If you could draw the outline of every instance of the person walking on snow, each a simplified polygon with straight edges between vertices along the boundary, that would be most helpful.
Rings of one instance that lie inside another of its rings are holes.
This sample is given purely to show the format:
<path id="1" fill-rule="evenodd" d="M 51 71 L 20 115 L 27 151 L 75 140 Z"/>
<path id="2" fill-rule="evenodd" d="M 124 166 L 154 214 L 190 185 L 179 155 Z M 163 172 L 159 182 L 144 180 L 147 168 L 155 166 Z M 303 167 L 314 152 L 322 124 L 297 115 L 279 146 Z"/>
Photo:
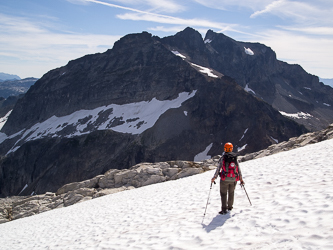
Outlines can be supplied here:
<path id="1" fill-rule="evenodd" d="M 224 151 L 222 157 L 220 158 L 218 166 L 214 175 L 211 180 L 212 184 L 220 174 L 220 193 L 221 197 L 222 209 L 219 213 L 222 214 L 226 214 L 229 209 L 230 212 L 233 208 L 234 198 L 234 193 L 238 179 L 243 186 L 245 184 L 243 180 L 241 170 L 238 162 L 236 153 L 232 152 L 233 150 L 233 145 L 229 142 L 224 145 Z"/>

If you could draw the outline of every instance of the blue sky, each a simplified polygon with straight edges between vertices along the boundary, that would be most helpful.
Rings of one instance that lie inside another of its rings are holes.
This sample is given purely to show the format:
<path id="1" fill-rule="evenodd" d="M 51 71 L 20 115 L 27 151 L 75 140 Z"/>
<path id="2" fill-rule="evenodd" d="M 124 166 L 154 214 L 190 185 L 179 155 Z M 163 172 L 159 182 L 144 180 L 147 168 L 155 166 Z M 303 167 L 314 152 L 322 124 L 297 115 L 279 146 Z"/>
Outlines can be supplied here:
<path id="1" fill-rule="evenodd" d="M 245 0 L 186 0 L 182 1 L 170 0 L 19 0 L 0 0 L 0 72 L 15 74 L 23 78 L 32 76 L 40 77 L 50 70 L 67 64 L 67 62 L 85 55 L 105 51 L 113 46 L 114 42 L 129 33 L 139 33 L 146 31 L 160 37 L 171 36 L 189 26 L 195 28 L 204 36 L 208 29 L 223 33 L 238 41 L 253 42 L 260 42 L 272 48 L 277 54 L 278 59 L 293 64 L 298 63 L 308 72 L 323 78 L 333 78 L 333 17 L 333 0 L 327 0 Z"/>

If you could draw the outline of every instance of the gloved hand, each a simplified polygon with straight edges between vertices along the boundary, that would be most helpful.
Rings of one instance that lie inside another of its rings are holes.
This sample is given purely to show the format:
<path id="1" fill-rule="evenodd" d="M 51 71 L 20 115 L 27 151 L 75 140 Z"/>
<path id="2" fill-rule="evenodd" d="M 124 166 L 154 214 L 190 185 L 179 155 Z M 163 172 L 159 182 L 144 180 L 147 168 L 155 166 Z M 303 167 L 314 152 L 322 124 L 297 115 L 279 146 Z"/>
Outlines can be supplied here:
<path id="1" fill-rule="evenodd" d="M 245 182 L 242 180 L 240 180 L 240 184 L 243 185 L 245 185 Z"/>

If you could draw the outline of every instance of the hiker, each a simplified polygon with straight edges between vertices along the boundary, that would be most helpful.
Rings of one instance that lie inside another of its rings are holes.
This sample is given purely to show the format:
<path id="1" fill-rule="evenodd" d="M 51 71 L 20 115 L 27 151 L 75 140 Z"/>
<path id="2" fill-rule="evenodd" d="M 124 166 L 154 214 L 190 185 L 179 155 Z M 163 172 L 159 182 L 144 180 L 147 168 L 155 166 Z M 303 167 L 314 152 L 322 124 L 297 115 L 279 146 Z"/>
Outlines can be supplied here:
<path id="1" fill-rule="evenodd" d="M 212 179 L 211 178 L 212 184 L 219 174 L 221 178 L 220 183 L 220 191 L 222 206 L 222 210 L 218 213 L 222 214 L 226 214 L 229 209 L 230 212 L 233 208 L 234 198 L 234 192 L 238 179 L 243 186 L 245 184 L 243 180 L 236 153 L 232 152 L 233 150 L 233 144 L 229 142 L 224 145 L 224 151 L 221 158 L 220 158 L 218 166 L 214 175 Z M 227 197 L 228 194 L 228 199 Z"/>

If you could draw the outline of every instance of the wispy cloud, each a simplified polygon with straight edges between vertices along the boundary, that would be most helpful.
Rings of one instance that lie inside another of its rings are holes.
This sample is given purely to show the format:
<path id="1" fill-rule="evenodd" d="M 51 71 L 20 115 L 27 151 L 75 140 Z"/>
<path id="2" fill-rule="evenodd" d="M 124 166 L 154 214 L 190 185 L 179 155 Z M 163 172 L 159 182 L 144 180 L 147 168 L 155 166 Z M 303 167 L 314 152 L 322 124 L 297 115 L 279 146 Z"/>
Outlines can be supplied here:
<path id="1" fill-rule="evenodd" d="M 181 6 L 180 1 L 177 2 L 169 0 L 157 0 L 159 1 L 153 0 L 146 0 L 142 2 L 144 2 L 149 5 L 153 7 L 156 11 L 161 11 L 170 13 L 174 13 L 183 11 L 186 9 L 182 4 Z M 137 0 L 136 2 L 138 2 Z"/>
<path id="2" fill-rule="evenodd" d="M 328 36 L 333 36 L 333 27 L 319 27 L 321 26 L 315 27 L 308 27 L 290 26 L 276 26 L 278 27 L 285 30 L 301 32 L 302 33 L 313 35 Z"/>
<path id="3" fill-rule="evenodd" d="M 185 25 L 183 26 L 175 25 L 177 26 L 171 26 L 167 27 L 163 26 L 150 27 L 146 29 L 149 31 L 153 31 L 169 33 L 175 34 L 176 33 L 182 31 L 187 27 L 189 27 Z M 204 37 L 207 31 L 207 28 L 196 28 L 197 31 Z"/>
<path id="4" fill-rule="evenodd" d="M 330 73 L 333 67 L 333 50 L 331 49 L 333 42 L 333 37 L 319 38 L 315 36 L 307 36 L 303 34 L 298 34 L 294 32 L 279 30 L 267 30 L 262 32 L 260 37 L 256 37 L 252 42 L 259 42 L 271 47 L 277 53 L 277 58 L 292 64 L 300 64 L 307 72 L 326 78 L 330 78 L 331 77 Z"/>
<path id="5" fill-rule="evenodd" d="M 266 14 L 274 15 L 282 19 L 288 18 L 292 22 L 302 25 L 316 24 L 324 26 L 333 24 L 333 20 L 331 16 L 333 11 L 333 1 L 323 7 L 321 3 L 323 1 L 298 1 L 282 0 L 278 0 L 272 2 L 264 7 L 263 9 L 255 11 L 250 17 L 253 18 Z"/>
<path id="6" fill-rule="evenodd" d="M 271 0 L 246 0 L 248 1 L 240 0 L 209 0 L 211 1 L 203 0 L 192 0 L 195 2 L 209 8 L 221 10 L 228 10 L 232 7 L 235 7 L 240 8 L 238 7 L 254 10 L 261 9 L 262 7 L 267 5 L 271 3 L 273 1 Z"/>
<path id="7" fill-rule="evenodd" d="M 196 2 L 209 7 L 219 9 L 226 9 L 230 10 L 233 7 L 243 8 L 254 11 L 249 17 L 258 19 L 262 18 L 266 21 L 270 21 L 270 17 L 274 16 L 276 21 L 260 27 L 252 26 L 252 34 L 248 34 L 244 33 L 245 40 L 255 42 L 260 42 L 273 48 L 276 52 L 279 59 L 287 62 L 300 64 L 306 70 L 310 73 L 323 77 L 332 77 L 331 71 L 333 67 L 333 52 L 331 48 L 333 41 L 333 20 L 332 16 L 333 10 L 333 2 L 330 0 L 319 0 L 315 1 L 309 0 L 301 0 L 297 1 L 285 0 L 251 0 L 247 1 L 233 0 L 213 0 L 209 1 L 201 0 L 195 0 Z M 243 28 L 240 24 L 239 28 Z"/>
<path id="8" fill-rule="evenodd" d="M 128 3 L 132 5 L 143 5 L 147 7 L 148 9 L 152 9 L 156 11 L 157 12 L 162 12 L 173 13 L 182 11 L 186 8 L 182 5 L 181 5 L 169 0 L 161 0 L 157 1 L 153 0 L 128 1 L 123 1 L 119 0 L 116 2 Z M 154 14 L 154 13 L 147 11 L 143 11 L 139 9 L 129 7 L 121 5 L 119 5 L 108 2 L 96 0 L 74 0 L 74 1 L 81 1 L 89 2 L 103 5 L 115 8 L 131 11 L 144 14 Z M 68 1 L 73 1 L 71 0 Z"/>
<path id="9" fill-rule="evenodd" d="M 142 21 L 146 21 L 159 23 L 177 25 L 182 25 L 196 27 L 206 27 L 211 28 L 222 29 L 228 26 L 233 25 L 231 24 L 226 24 L 217 22 L 213 22 L 208 20 L 200 19 L 186 19 L 169 16 L 161 15 L 142 14 L 140 13 L 126 13 L 124 14 L 120 14 L 116 16 L 119 18 L 125 20 Z"/>
<path id="10" fill-rule="evenodd" d="M 275 1 L 266 6 L 263 10 L 260 10 L 253 13 L 250 17 L 253 18 L 266 13 L 269 13 L 275 10 L 280 7 L 284 7 L 282 6 L 285 5 L 286 1 L 284 0 L 278 0 L 276 1 Z"/>
<path id="11" fill-rule="evenodd" d="M 214 22 L 209 20 L 201 19 L 194 18 L 190 19 L 181 18 L 168 15 L 165 15 L 152 12 L 144 11 L 128 7 L 117 5 L 106 2 L 95 0 L 85 0 L 85 1 L 103 5 L 110 7 L 122 9 L 130 11 L 131 12 L 116 15 L 116 17 L 123 20 L 142 21 L 154 22 L 157 23 L 175 25 L 184 27 L 188 26 L 195 27 L 202 27 L 221 30 L 225 31 L 226 30 L 232 30 L 237 32 L 236 27 L 239 25 L 226 23 Z M 174 27 L 168 28 L 159 26 L 155 28 L 151 28 L 151 30 L 167 31 L 178 29 Z"/>
<path id="12" fill-rule="evenodd" d="M 39 21 L 35 22 L 26 18 L 10 16 L 0 14 L 0 56 L 9 59 L 0 67 L 5 68 L 11 66 L 9 62 L 13 61 L 19 68 L 20 62 L 24 62 L 32 72 L 26 75 L 39 77 L 44 73 L 51 69 L 65 64 L 70 60 L 92 53 L 103 52 L 108 48 L 112 47 L 114 43 L 121 36 L 116 36 L 89 34 L 69 33 L 54 32 Z M 40 67 L 43 67 L 44 72 L 40 72 Z M 35 70 L 31 68 L 35 65 Z M 30 65 L 26 62 L 32 62 Z"/>

